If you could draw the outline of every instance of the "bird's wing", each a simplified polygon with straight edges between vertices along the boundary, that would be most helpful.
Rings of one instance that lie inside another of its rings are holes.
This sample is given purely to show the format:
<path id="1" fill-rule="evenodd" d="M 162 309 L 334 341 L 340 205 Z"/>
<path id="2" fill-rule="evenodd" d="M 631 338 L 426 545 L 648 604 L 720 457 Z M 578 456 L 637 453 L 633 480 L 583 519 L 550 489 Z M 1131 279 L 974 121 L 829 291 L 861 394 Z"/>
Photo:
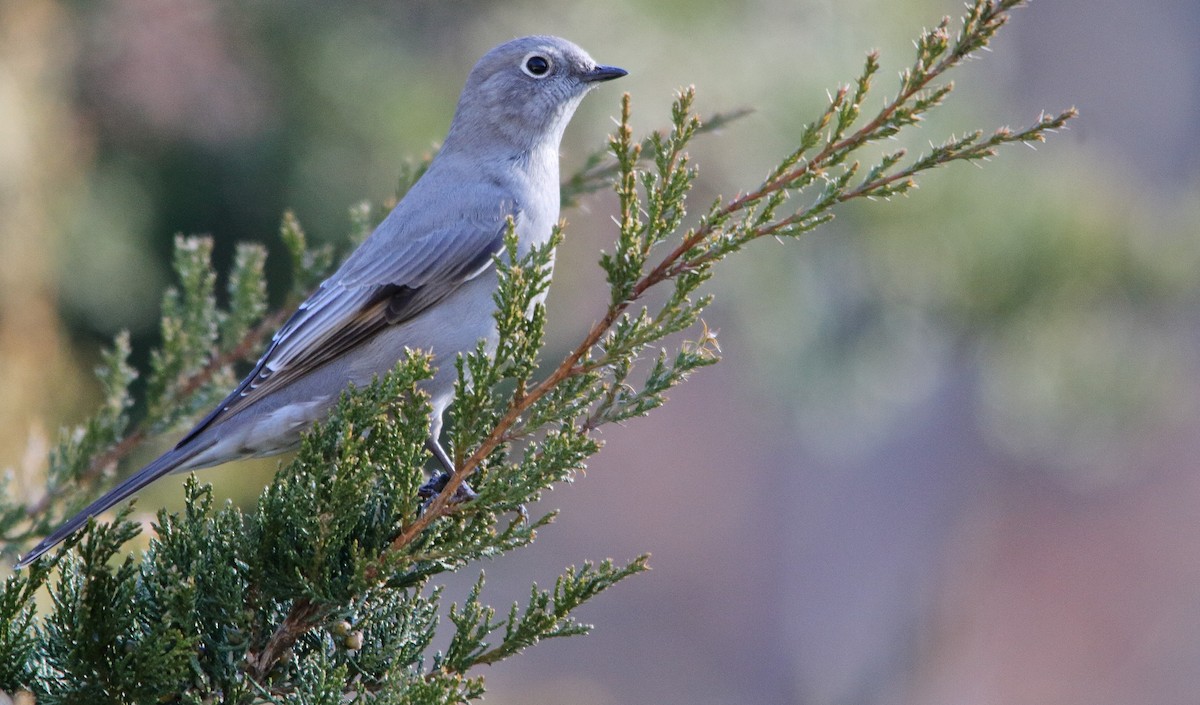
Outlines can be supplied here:
<path id="1" fill-rule="evenodd" d="M 516 203 L 508 202 L 488 216 L 469 218 L 429 231 L 420 237 L 406 238 L 378 230 L 371 238 L 379 240 L 370 247 L 365 243 L 307 299 L 273 337 L 270 346 L 248 375 L 231 394 L 185 436 L 176 447 L 182 447 L 219 420 L 241 410 L 372 338 L 383 328 L 410 320 L 492 266 L 493 257 L 502 251 L 508 216 L 515 219 L 520 212 Z"/>

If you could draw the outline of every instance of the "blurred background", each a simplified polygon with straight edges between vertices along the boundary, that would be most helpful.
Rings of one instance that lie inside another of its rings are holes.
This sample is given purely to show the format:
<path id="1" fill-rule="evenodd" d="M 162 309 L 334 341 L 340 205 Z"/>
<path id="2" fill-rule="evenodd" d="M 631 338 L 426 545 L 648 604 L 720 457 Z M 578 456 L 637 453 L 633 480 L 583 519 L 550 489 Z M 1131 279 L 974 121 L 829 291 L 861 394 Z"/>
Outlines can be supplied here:
<path id="1" fill-rule="evenodd" d="M 1200 679 L 1200 413 L 1198 397 L 1200 153 L 1194 127 L 1200 107 L 1200 8 L 1193 0 L 1039 0 L 1017 14 L 986 57 L 953 75 L 961 89 L 905 145 L 916 150 L 968 129 L 1030 124 L 1040 112 L 1079 106 L 1082 116 L 1038 151 L 1012 147 L 982 169 L 962 165 L 928 175 L 910 198 L 845 207 L 836 222 L 798 242 L 760 242 L 718 270 L 708 325 L 720 331 L 726 362 L 698 374 L 653 416 L 603 433 L 607 446 L 580 481 L 550 493 L 542 505 L 563 510 L 535 547 L 486 566 L 493 605 L 524 598 L 531 579 L 547 585 L 567 563 L 651 552 L 654 570 L 608 592 L 581 614 L 598 625 L 592 636 L 543 645 L 487 671 L 490 703 L 1124 704 L 1194 702 Z M 0 0 L 0 466 L 34 476 L 60 427 L 83 419 L 97 399 L 90 372 L 100 348 L 121 328 L 132 332 L 140 365 L 153 341 L 175 233 L 212 233 L 222 270 L 241 239 L 269 246 L 276 301 L 287 284 L 277 227 L 282 210 L 293 207 L 315 241 L 343 242 L 353 203 L 393 198 L 403 162 L 428 152 L 443 135 L 466 72 L 490 46 L 524 33 L 560 33 L 631 75 L 590 95 L 565 138 L 564 175 L 605 139 L 622 90 L 633 94 L 635 125 L 643 131 L 666 125 L 672 90 L 695 83 L 701 113 L 752 106 L 757 112 L 698 142 L 692 153 L 702 172 L 693 203 L 752 187 L 792 145 L 832 88 L 855 77 L 867 49 L 884 51 L 876 107 L 893 88 L 919 29 L 963 8 L 955 0 L 493 2 L 229 3 L 216 0 Z M 564 214 L 570 224 L 550 302 L 553 359 L 599 315 L 604 295 L 596 257 L 613 237 L 611 193 L 600 193 Z M 276 466 L 271 460 L 206 472 L 225 495 L 251 503 Z M 181 503 L 180 483 L 163 481 L 142 497 L 140 512 Z M 460 600 L 473 573 L 452 581 L 447 595 Z"/>

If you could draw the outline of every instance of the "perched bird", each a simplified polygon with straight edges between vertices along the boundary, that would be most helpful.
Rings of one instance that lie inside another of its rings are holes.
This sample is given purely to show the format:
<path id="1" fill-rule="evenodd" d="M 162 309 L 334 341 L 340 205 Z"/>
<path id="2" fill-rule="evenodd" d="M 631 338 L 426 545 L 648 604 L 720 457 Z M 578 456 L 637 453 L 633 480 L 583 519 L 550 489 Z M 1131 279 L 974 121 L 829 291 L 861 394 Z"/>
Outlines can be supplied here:
<path id="1" fill-rule="evenodd" d="M 521 254 L 547 241 L 559 217 L 559 146 L 564 130 L 584 95 L 599 83 L 626 75 L 624 69 L 599 65 L 579 46 L 555 36 L 530 36 L 501 44 L 482 57 L 468 76 L 445 141 L 426 171 L 385 219 L 276 333 L 265 353 L 242 383 L 172 448 L 68 520 L 23 557 L 17 567 L 26 566 L 79 529 L 88 519 L 114 506 L 165 474 L 212 466 L 236 459 L 274 454 L 297 448 L 303 431 L 324 418 L 348 384 L 364 385 L 392 368 L 408 348 L 431 352 L 437 371 L 425 387 L 433 401 L 428 447 L 448 473 L 454 464 L 438 442 L 443 413 L 452 400 L 456 356 L 485 339 L 494 350 L 496 339 L 493 294 L 498 286 L 493 257 L 502 251 L 508 218 L 514 219 Z"/>

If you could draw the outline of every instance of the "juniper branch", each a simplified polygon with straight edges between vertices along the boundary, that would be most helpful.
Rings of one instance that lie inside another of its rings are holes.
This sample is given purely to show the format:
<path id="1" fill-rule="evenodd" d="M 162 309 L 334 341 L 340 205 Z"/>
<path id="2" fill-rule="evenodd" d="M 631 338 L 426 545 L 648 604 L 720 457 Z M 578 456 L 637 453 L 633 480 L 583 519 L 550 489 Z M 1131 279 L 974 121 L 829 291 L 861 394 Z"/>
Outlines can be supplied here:
<path id="1" fill-rule="evenodd" d="M 890 172 L 900 157 L 886 156 L 881 168 L 871 170 L 869 179 L 850 189 L 849 184 L 858 169 L 854 163 L 832 180 L 833 187 L 813 204 L 774 220 L 775 210 L 864 145 L 893 136 L 903 128 L 919 121 L 924 112 L 940 104 L 953 88 L 952 83 L 926 90 L 943 74 L 980 51 L 1009 19 L 1008 12 L 1024 0 L 976 0 L 964 18 L 957 40 L 950 44 L 947 19 L 918 39 L 916 60 L 902 75 L 900 91 L 867 123 L 850 133 L 879 66 L 878 54 L 871 53 L 852 93 L 847 85 L 838 90 L 820 119 L 805 128 L 801 145 L 756 190 L 715 205 L 655 266 L 631 284 L 614 282 L 614 298 L 603 315 L 588 331 L 580 342 L 548 375 L 516 397 L 487 434 L 451 475 L 445 489 L 422 515 L 393 541 L 390 550 L 401 550 L 438 519 L 456 510 L 449 498 L 489 455 L 509 439 L 529 409 L 566 381 L 595 369 L 597 364 L 585 361 L 631 306 L 660 284 L 706 268 L 753 240 L 772 235 L 799 235 L 829 220 L 832 205 L 864 197 L 902 193 L 907 188 L 891 188 L 898 183 L 909 184 L 920 172 L 957 161 L 968 161 L 989 157 L 1002 145 L 1043 141 L 1046 134 L 1062 127 L 1077 113 L 1072 108 L 1051 117 L 1044 115 L 1033 125 L 1019 131 L 1000 129 L 983 143 L 952 141 L 904 169 Z M 628 194 L 638 160 L 630 147 L 630 96 L 622 98 L 622 117 L 611 147 L 621 170 L 616 180 L 618 192 Z M 680 95 L 675 107 L 676 132 L 686 132 L 690 121 L 699 119 L 689 113 L 695 90 L 689 88 Z M 803 155 L 823 141 L 823 147 L 806 161 Z"/>
<path id="2" fill-rule="evenodd" d="M 562 183 L 560 199 L 563 208 L 575 206 L 582 197 L 609 187 L 612 179 L 620 171 L 620 165 L 607 146 L 602 146 L 593 151 L 586 157 L 582 166 Z M 730 124 L 755 112 L 750 108 L 740 108 L 734 110 L 714 113 L 701 120 L 697 134 L 714 134 Z M 640 147 L 643 151 L 649 149 L 651 141 L 658 132 L 654 132 L 643 139 Z"/>

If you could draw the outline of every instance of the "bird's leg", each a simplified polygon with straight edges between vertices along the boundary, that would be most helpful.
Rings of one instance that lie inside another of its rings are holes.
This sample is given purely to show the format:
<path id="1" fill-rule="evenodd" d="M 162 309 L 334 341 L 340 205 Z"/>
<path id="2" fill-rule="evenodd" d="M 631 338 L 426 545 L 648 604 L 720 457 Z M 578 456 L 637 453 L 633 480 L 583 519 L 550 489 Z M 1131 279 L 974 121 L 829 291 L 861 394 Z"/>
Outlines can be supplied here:
<path id="1" fill-rule="evenodd" d="M 427 447 L 438 461 L 443 468 L 443 472 L 435 475 L 426 483 L 419 488 L 418 495 L 425 500 L 422 506 L 422 512 L 433 499 L 444 489 L 455 470 L 453 462 L 448 454 L 435 437 L 431 436 L 426 441 Z M 451 501 L 455 503 L 474 499 L 478 494 L 464 481 L 455 491 Z"/>
<path id="2" fill-rule="evenodd" d="M 453 462 L 447 453 L 434 436 L 430 436 L 425 443 L 427 447 L 443 467 L 444 471 L 434 476 L 426 483 L 419 488 L 418 495 L 424 500 L 419 511 L 423 514 L 432 502 L 446 486 L 455 469 Z M 464 481 L 456 490 L 450 502 L 455 503 L 472 500 L 477 497 L 477 493 Z M 522 524 L 528 522 L 528 512 L 524 504 L 517 506 L 517 514 Z"/>

